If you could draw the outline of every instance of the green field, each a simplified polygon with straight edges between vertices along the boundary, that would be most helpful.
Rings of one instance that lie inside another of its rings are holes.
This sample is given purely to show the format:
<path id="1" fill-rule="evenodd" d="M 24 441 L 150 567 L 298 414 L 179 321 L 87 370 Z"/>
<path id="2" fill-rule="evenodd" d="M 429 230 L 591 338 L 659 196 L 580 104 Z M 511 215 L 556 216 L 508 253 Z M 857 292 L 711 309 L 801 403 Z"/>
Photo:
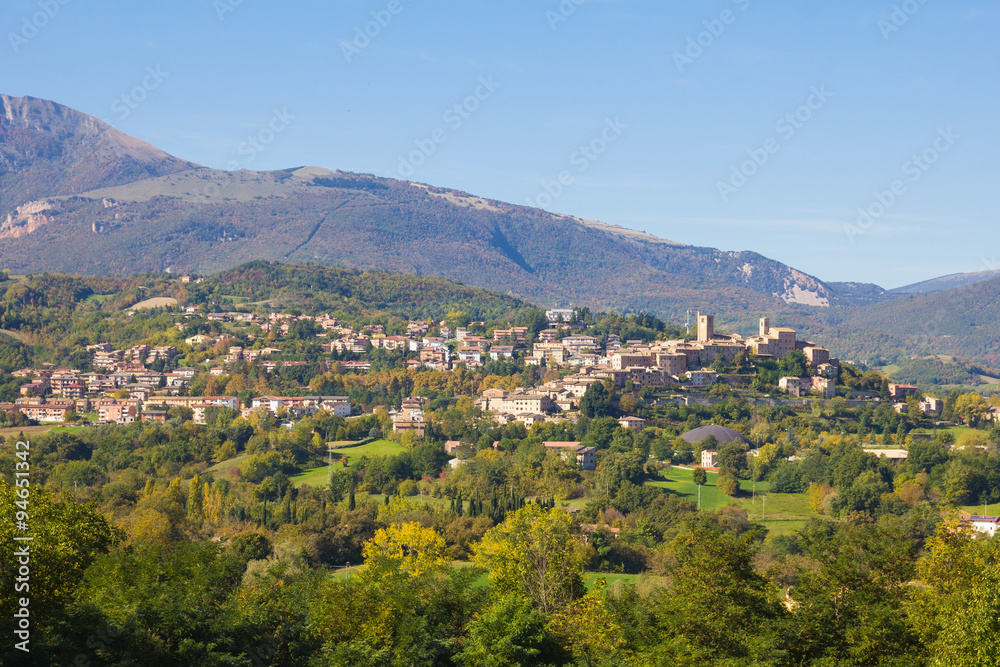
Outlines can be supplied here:
<path id="1" fill-rule="evenodd" d="M 355 447 L 345 446 L 335 447 L 334 454 L 346 457 L 349 467 L 354 466 L 362 456 L 387 456 L 396 455 L 404 451 L 402 445 L 385 440 L 378 440 L 371 443 Z M 296 486 L 307 484 L 314 487 L 323 485 L 327 483 L 329 473 L 328 466 L 324 465 L 318 468 L 312 469 L 291 477 L 292 483 Z M 339 461 L 334 461 L 335 468 L 343 464 Z M 334 443 L 342 446 L 346 443 Z"/>
<path id="2" fill-rule="evenodd" d="M 227 479 L 235 482 L 238 476 L 231 473 L 233 468 L 238 468 L 241 463 L 250 456 L 247 454 L 241 454 L 235 457 L 218 463 L 204 471 L 213 475 L 215 479 Z"/>
<path id="3" fill-rule="evenodd" d="M 805 494 L 770 494 L 768 482 L 741 481 L 741 496 L 737 498 L 729 498 L 715 487 L 719 474 L 708 471 L 707 482 L 701 489 L 701 508 L 711 510 L 730 505 L 745 509 L 751 519 L 762 523 L 771 533 L 788 533 L 799 529 L 814 515 L 807 505 Z M 693 480 L 691 470 L 673 467 L 665 472 L 665 480 L 646 483 L 650 485 L 659 487 L 696 502 L 698 501 L 698 489 Z"/>
<path id="4" fill-rule="evenodd" d="M 96 303 L 100 304 L 116 295 L 113 294 L 108 294 L 104 295 L 100 294 L 92 294 L 84 299 L 82 303 Z"/>

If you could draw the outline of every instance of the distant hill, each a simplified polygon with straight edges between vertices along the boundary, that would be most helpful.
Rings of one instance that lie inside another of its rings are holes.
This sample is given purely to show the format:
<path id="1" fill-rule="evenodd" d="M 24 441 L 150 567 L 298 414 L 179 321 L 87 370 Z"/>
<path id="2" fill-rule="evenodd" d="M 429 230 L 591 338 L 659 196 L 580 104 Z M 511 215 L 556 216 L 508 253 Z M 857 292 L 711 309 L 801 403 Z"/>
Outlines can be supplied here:
<path id="1" fill-rule="evenodd" d="M 777 316 L 788 326 L 796 328 L 842 357 L 881 365 L 879 358 L 902 363 L 914 356 L 948 355 L 984 363 L 1000 368 L 1000 277 L 992 280 L 966 284 L 954 289 L 922 294 L 902 296 L 863 306 L 837 306 L 827 309 L 793 308 Z M 753 322 L 739 320 L 737 324 L 743 328 L 749 328 Z"/>
<path id="2" fill-rule="evenodd" d="M 93 118 L 54 103 L 30 98 L 5 98 L 8 133 L 0 137 L 9 164 L 3 184 L 7 220 L 0 219 L 0 262 L 14 272 L 62 271 L 118 275 L 163 271 L 213 273 L 256 259 L 289 262 L 313 262 L 344 267 L 436 275 L 504 292 L 544 305 L 578 305 L 626 311 L 642 310 L 677 316 L 689 309 L 716 311 L 776 309 L 790 303 L 824 306 L 868 301 L 871 295 L 845 289 L 843 294 L 814 277 L 753 252 L 731 252 L 682 245 L 641 232 L 421 184 L 316 168 L 300 168 L 268 172 L 226 172 L 196 167 L 116 131 Z"/>
<path id="3" fill-rule="evenodd" d="M 188 303 L 238 297 L 256 303 L 265 301 L 273 308 L 297 307 L 309 313 L 343 312 L 355 318 L 370 313 L 383 313 L 399 317 L 441 320 L 450 313 L 461 312 L 473 320 L 518 320 L 534 306 L 510 296 L 436 277 L 384 272 L 365 272 L 318 265 L 294 265 L 256 260 L 187 285 L 185 290 Z"/>
<path id="4" fill-rule="evenodd" d="M 996 370 L 961 361 L 951 357 L 941 355 L 905 361 L 894 368 L 883 369 L 893 380 L 923 387 L 966 385 L 964 386 L 978 386 L 986 384 L 1000 384 Z"/>
<path id="5" fill-rule="evenodd" d="M 1000 277 L 1000 270 L 989 270 L 977 272 L 953 274 L 893 289 L 888 292 L 894 295 L 903 295 L 922 294 L 952 289 L 966 285 L 990 280 Z"/>

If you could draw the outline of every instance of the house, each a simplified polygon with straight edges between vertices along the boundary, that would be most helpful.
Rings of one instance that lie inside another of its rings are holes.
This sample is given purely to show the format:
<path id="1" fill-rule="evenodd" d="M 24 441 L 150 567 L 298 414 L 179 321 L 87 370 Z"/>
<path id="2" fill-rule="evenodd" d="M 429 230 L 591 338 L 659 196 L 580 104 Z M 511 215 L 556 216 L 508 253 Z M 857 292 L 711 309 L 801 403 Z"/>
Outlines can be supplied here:
<path id="1" fill-rule="evenodd" d="M 908 452 L 904 449 L 889 449 L 863 448 L 865 453 L 873 454 L 881 458 L 885 458 L 891 461 L 902 461 L 906 459 Z"/>
<path id="2" fill-rule="evenodd" d="M 717 451 L 713 450 L 703 450 L 701 453 L 701 467 L 703 468 L 714 469 L 718 467 Z"/>
<path id="3" fill-rule="evenodd" d="M 459 363 L 463 363 L 470 367 L 481 366 L 481 352 L 479 346 L 465 346 L 458 349 L 457 354 Z"/>
<path id="4" fill-rule="evenodd" d="M 940 415 L 944 406 L 944 400 L 931 396 L 925 396 L 923 400 L 920 404 L 921 409 L 924 414 L 931 415 Z"/>
<path id="5" fill-rule="evenodd" d="M 399 413 L 393 417 L 393 431 L 398 433 L 413 432 L 419 437 L 423 437 L 425 432 L 426 424 L 424 413 L 421 411 L 407 411 Z"/>
<path id="6" fill-rule="evenodd" d="M 592 470 L 596 469 L 596 448 L 592 447 L 582 446 L 580 442 L 570 441 L 566 442 L 554 441 L 546 441 L 542 444 L 547 448 L 561 450 L 564 459 L 575 460 L 580 470 Z"/>
<path id="7" fill-rule="evenodd" d="M 826 399 L 833 399 L 836 395 L 836 384 L 834 380 L 830 378 L 818 376 L 814 376 L 810 379 L 813 392 L 818 394 Z"/>
<path id="8" fill-rule="evenodd" d="M 550 309 L 546 311 L 546 317 L 549 322 L 571 322 L 575 321 L 575 311 L 572 309 L 560 309 Z"/>
<path id="9" fill-rule="evenodd" d="M 903 401 L 908 396 L 916 394 L 918 390 L 917 386 L 891 383 L 888 386 L 890 398 L 896 401 Z"/>
<path id="10" fill-rule="evenodd" d="M 645 420 L 637 417 L 629 416 L 617 420 L 621 428 L 637 431 L 641 431 L 645 426 Z"/>
<path id="11" fill-rule="evenodd" d="M 446 441 L 444 448 L 446 453 L 453 455 L 457 452 L 464 446 L 472 446 L 466 444 L 459 441 Z"/>
<path id="12" fill-rule="evenodd" d="M 143 410 L 141 414 L 141 422 L 145 423 L 148 422 L 164 423 L 167 418 L 167 410 L 147 409 L 149 410 Z"/>
<path id="13" fill-rule="evenodd" d="M 996 516 L 987 516 L 973 515 L 968 519 L 962 520 L 961 524 L 969 527 L 976 532 L 991 537 L 995 535 L 1000 524 L 1000 517 Z"/>
<path id="14" fill-rule="evenodd" d="M 136 404 L 132 402 L 125 403 L 115 402 L 101 404 L 98 409 L 98 421 L 102 423 L 127 424 L 135 422 L 138 415 L 138 410 Z"/>
<path id="15" fill-rule="evenodd" d="M 552 398 L 546 395 L 517 392 L 513 393 L 504 392 L 497 398 L 487 398 L 484 393 L 485 404 L 484 409 L 517 415 L 522 414 L 534 414 L 551 412 L 556 407 Z"/>
<path id="16" fill-rule="evenodd" d="M 496 361 L 502 358 L 509 358 L 513 357 L 513 346 L 509 346 L 495 345 L 490 349 L 489 353 L 491 360 Z"/>
<path id="17" fill-rule="evenodd" d="M 717 372 L 710 370 L 689 371 L 690 384 L 694 387 L 704 387 L 714 385 L 717 380 Z"/>
<path id="18" fill-rule="evenodd" d="M 526 428 L 530 429 L 535 423 L 544 423 L 546 420 L 546 416 L 542 414 L 530 413 L 523 413 L 516 416 L 516 420 L 524 424 Z"/>

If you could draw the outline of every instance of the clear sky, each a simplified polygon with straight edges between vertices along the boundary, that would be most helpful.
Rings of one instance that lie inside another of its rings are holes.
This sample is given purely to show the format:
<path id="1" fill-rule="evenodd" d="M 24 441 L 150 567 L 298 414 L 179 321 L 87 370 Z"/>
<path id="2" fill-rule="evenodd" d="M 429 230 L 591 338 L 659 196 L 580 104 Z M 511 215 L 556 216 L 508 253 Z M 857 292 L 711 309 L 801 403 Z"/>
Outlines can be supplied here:
<path id="1" fill-rule="evenodd" d="M 998 268 L 996 192 L 1000 167 L 1000 3 L 988 0 L 531 0 L 439 2 L 428 0 L 142 0 L 7 0 L 0 5 L 0 93 L 48 98 L 100 118 L 177 156 L 214 168 L 276 169 L 302 165 L 394 176 L 646 231 L 682 243 L 762 253 L 825 280 L 874 282 L 889 288 L 950 273 Z"/>

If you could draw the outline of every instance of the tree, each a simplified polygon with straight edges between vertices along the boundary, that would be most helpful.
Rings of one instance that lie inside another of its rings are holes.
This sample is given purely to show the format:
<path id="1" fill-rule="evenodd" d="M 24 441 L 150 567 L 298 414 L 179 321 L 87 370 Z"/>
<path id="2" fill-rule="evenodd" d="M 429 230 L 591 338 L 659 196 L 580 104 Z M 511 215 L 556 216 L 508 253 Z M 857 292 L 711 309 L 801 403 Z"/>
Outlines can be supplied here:
<path id="1" fill-rule="evenodd" d="M 376 532 L 373 538 L 364 543 L 363 549 L 366 577 L 377 578 L 386 572 L 402 571 L 414 578 L 439 569 L 445 565 L 447 552 L 445 540 L 432 528 L 427 528 L 416 522 L 407 522 L 390 526 Z"/>
<path id="2" fill-rule="evenodd" d="M 589 418 L 608 416 L 613 414 L 613 410 L 612 397 L 601 382 L 594 382 L 587 389 L 580 401 L 579 409 L 581 413 Z"/>
<path id="3" fill-rule="evenodd" d="M 698 486 L 702 486 L 707 483 L 707 473 L 704 469 L 700 467 L 696 467 L 693 471 L 693 479 L 694 483 Z"/>
<path id="4" fill-rule="evenodd" d="M 456 656 L 458 664 L 468 667 L 492 667 L 502 665 L 544 664 L 549 661 L 540 660 L 544 652 L 551 651 L 553 642 L 546 628 L 546 616 L 541 612 L 532 608 L 528 601 L 516 595 L 507 595 L 502 597 L 470 622 L 467 627 L 467 637 L 461 653 Z"/>
<path id="5" fill-rule="evenodd" d="M 0 481 L 0 502 L 5 509 L 0 515 L 0 529 L 6 537 L 0 545 L 0 559 L 4 564 L 0 580 L 4 584 L 0 598 L 4 610 L 15 610 L 15 600 L 21 597 L 30 597 L 30 617 L 41 621 L 69 600 L 91 563 L 123 538 L 122 531 L 111 526 L 105 517 L 91 505 L 80 505 L 73 502 L 57 502 L 50 493 L 37 486 L 16 488 L 5 481 Z M 29 589 L 15 590 L 15 577 L 18 571 L 16 550 L 25 546 L 29 548 L 30 574 Z M 16 529 L 16 522 L 25 521 L 30 528 L 26 531 Z M 29 536 L 33 538 L 30 542 L 12 540 L 16 536 Z M 31 493 L 17 493 L 29 487 Z M 29 520 L 20 516 L 19 512 L 25 512 Z"/>
<path id="6" fill-rule="evenodd" d="M 955 401 L 953 407 L 954 414 L 965 424 L 971 426 L 978 426 L 985 418 L 986 413 L 989 409 L 989 405 L 985 400 L 981 394 L 971 393 L 961 394 Z"/>
<path id="7" fill-rule="evenodd" d="M 787 354 L 778 362 L 778 369 L 779 377 L 803 377 L 807 375 L 808 361 L 803 352 L 798 350 L 793 350 Z"/>
<path id="8" fill-rule="evenodd" d="M 542 612 L 549 613 L 580 597 L 583 592 L 582 576 L 584 559 L 569 513 L 559 508 L 545 509 L 530 503 L 507 517 L 506 521 L 488 531 L 474 547 L 474 562 L 489 571 L 494 589 L 501 594 L 513 594 L 525 596 Z"/>
<path id="9" fill-rule="evenodd" d="M 930 664 L 935 666 L 984 667 L 1000 663 L 1000 540 L 975 539 L 952 523 L 940 525 L 936 535 L 927 541 L 928 553 L 918 563 L 919 578 L 924 585 L 914 589 L 914 599 L 908 610 L 915 620 L 913 627 L 917 628 L 930 650 Z"/>
<path id="10" fill-rule="evenodd" d="M 730 497 L 736 497 L 739 493 L 740 488 L 739 481 L 731 471 L 727 470 L 721 473 L 717 481 L 717 487 L 726 495 Z"/>
<path id="11" fill-rule="evenodd" d="M 744 443 L 734 440 L 723 444 L 719 447 L 718 454 L 718 463 L 721 470 L 728 471 L 733 475 L 743 478 L 747 477 L 749 469 L 747 458 L 748 447 Z"/>
<path id="12" fill-rule="evenodd" d="M 800 543 L 808 558 L 798 568 L 797 584 L 791 593 L 795 606 L 795 621 L 789 643 L 794 659 L 791 664 L 848 665 L 889 665 L 903 667 L 922 664 L 922 647 L 905 610 L 905 603 L 917 586 L 912 585 L 917 544 L 900 528 L 866 522 L 843 521 L 838 524 L 816 520 L 807 525 L 799 535 Z"/>
<path id="13" fill-rule="evenodd" d="M 606 492 L 609 497 L 615 495 L 619 486 L 627 482 L 633 484 L 641 484 L 645 477 L 644 464 L 645 458 L 640 451 L 634 450 L 626 453 L 610 452 L 605 454 L 597 468 L 597 474 L 600 481 L 600 485 Z"/>
<path id="14" fill-rule="evenodd" d="M 739 665 L 781 663 L 781 621 L 786 615 L 774 597 L 772 585 L 754 568 L 754 558 L 758 549 L 760 536 L 755 529 L 736 534 L 711 521 L 689 521 L 669 545 L 670 562 L 667 569 L 672 578 L 669 587 L 655 594 L 652 600 L 656 632 L 651 656 L 639 656 L 638 664 L 683 665 L 714 664 Z"/>

